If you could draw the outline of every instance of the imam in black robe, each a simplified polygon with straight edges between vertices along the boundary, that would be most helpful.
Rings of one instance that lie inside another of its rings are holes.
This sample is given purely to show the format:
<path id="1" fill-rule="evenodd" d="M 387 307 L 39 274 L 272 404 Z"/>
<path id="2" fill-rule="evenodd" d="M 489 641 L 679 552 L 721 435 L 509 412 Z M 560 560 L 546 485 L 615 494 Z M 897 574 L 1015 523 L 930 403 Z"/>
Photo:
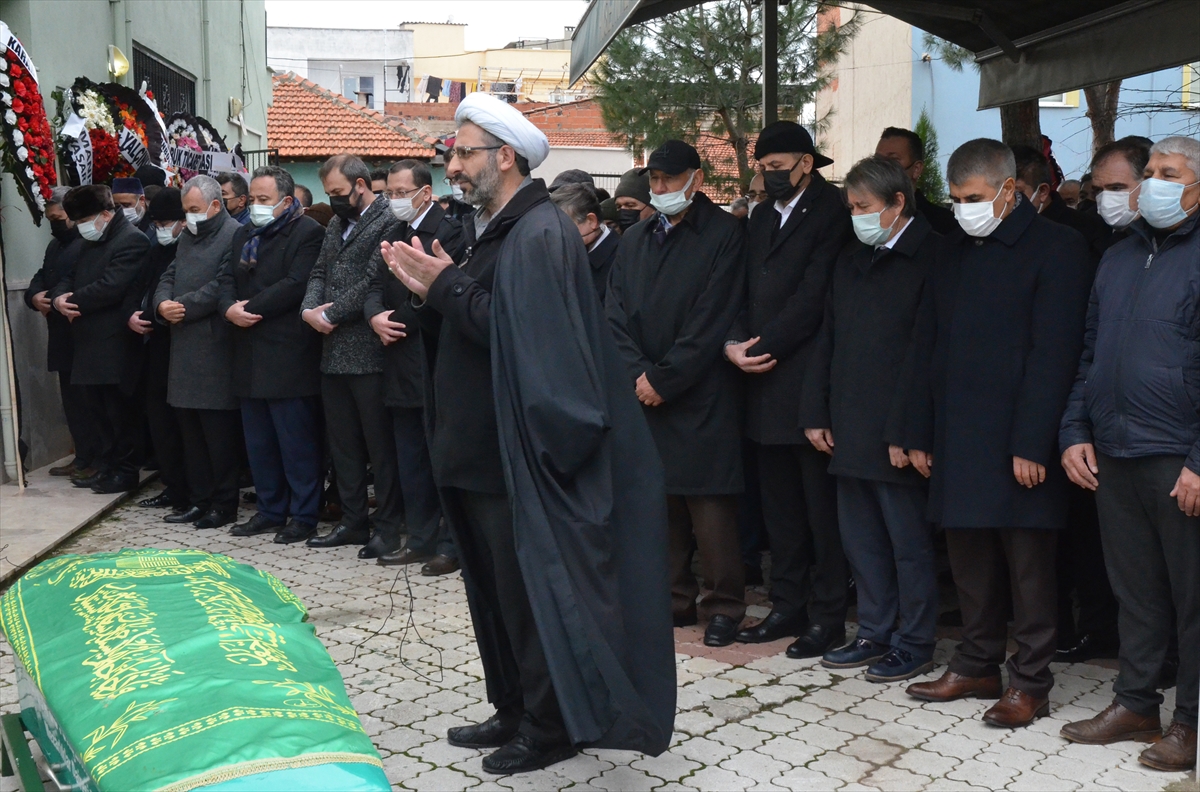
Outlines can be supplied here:
<path id="1" fill-rule="evenodd" d="M 434 377 L 427 379 L 427 411 L 444 407 L 444 393 L 433 394 L 434 385 L 452 384 L 461 364 L 468 382 L 490 368 L 491 392 L 473 393 L 472 398 L 492 397 L 504 487 L 511 503 L 516 551 L 533 615 L 569 739 L 578 746 L 638 750 L 655 756 L 668 748 L 673 728 L 676 686 L 666 561 L 667 539 L 663 475 L 652 441 L 595 294 L 586 251 L 575 226 L 550 201 L 543 181 L 536 179 L 519 190 L 476 241 L 468 220 L 466 261 L 441 273 L 430 289 L 427 305 L 441 313 L 440 329 L 420 311 L 423 331 L 435 329 Z M 474 625 L 488 684 L 489 702 L 504 701 L 517 680 L 504 652 L 512 652 L 495 618 L 503 604 L 480 601 L 488 564 L 461 535 L 454 508 L 446 511 L 459 545 Z M 435 446 L 448 416 L 429 415 Z M 465 349 L 469 344 L 490 354 L 481 361 Z M 447 464 L 441 473 L 461 477 L 462 467 Z M 478 455 L 485 445 L 460 449 Z"/>

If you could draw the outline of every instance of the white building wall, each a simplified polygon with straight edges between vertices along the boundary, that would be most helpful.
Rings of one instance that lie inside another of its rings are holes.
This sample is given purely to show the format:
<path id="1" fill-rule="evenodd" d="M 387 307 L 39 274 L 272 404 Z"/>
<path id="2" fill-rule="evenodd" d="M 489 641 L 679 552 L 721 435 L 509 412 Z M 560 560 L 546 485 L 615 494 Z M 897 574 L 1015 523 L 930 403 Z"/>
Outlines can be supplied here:
<path id="1" fill-rule="evenodd" d="M 358 101 L 356 91 L 362 88 L 361 77 L 370 78 L 372 90 L 371 108 L 383 113 L 386 101 L 399 102 L 410 101 L 412 87 L 413 32 L 406 30 L 360 30 L 268 27 L 267 32 L 267 61 L 269 66 L 278 71 L 291 71 L 351 100 Z M 397 66 L 406 65 L 409 70 L 408 84 L 403 92 L 398 83 Z"/>
<path id="2" fill-rule="evenodd" d="M 542 178 L 549 184 L 558 174 L 565 170 L 580 169 L 592 174 L 621 174 L 634 166 L 632 153 L 620 149 L 571 147 L 552 147 L 546 160 L 531 173 L 536 178 Z"/>

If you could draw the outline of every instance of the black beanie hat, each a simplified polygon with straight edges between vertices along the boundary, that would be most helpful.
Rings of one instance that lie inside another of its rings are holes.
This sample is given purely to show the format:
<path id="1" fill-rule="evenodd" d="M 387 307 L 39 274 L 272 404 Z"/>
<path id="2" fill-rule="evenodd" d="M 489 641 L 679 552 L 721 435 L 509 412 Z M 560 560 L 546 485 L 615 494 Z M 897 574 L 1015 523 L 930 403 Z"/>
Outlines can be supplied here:
<path id="1" fill-rule="evenodd" d="M 150 218 L 156 222 L 185 220 L 185 213 L 182 205 L 180 189 L 171 187 L 163 188 L 154 196 L 150 202 L 148 210 Z"/>
<path id="2" fill-rule="evenodd" d="M 166 182 L 166 173 L 159 167 L 150 164 L 146 164 L 139 167 L 133 176 L 138 179 L 144 187 L 153 186 L 165 186 Z"/>

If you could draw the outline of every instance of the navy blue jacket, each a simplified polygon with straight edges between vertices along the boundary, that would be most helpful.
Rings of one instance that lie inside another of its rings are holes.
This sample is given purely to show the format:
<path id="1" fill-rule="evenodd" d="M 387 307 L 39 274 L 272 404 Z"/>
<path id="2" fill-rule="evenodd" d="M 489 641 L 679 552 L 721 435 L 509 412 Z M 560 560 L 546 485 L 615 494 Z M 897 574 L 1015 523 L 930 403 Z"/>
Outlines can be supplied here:
<path id="1" fill-rule="evenodd" d="M 1156 455 L 1184 455 L 1189 469 L 1200 474 L 1200 233 L 1197 216 L 1190 218 L 1158 246 L 1151 230 L 1140 220 L 1131 225 L 1131 233 L 1104 253 L 1092 292 L 1087 316 L 1085 344 L 1074 387 L 1059 431 L 1062 450 L 1076 444 L 1092 442 L 1099 452 L 1112 457 L 1135 458 Z"/>

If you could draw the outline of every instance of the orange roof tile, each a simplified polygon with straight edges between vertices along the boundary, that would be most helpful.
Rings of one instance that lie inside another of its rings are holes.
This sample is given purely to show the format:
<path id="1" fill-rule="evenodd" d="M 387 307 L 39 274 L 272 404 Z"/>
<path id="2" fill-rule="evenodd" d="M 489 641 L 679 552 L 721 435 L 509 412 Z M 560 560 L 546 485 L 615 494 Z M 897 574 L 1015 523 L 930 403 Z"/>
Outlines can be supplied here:
<path id="1" fill-rule="evenodd" d="M 714 202 L 728 204 L 741 195 L 740 178 L 735 149 L 727 139 L 703 133 L 694 144 L 701 158 L 708 166 L 709 170 L 703 190 Z M 749 135 L 748 153 L 752 153 L 757 135 Z M 749 164 L 753 167 L 754 163 L 752 157 Z"/>
<path id="2" fill-rule="evenodd" d="M 268 139 L 270 147 L 278 149 L 280 158 L 286 160 L 323 159 L 336 154 L 349 153 L 369 160 L 396 159 L 410 157 L 428 159 L 436 155 L 435 138 L 425 136 L 401 123 L 387 120 L 381 113 L 347 99 L 291 72 L 274 75 L 273 103 L 268 110 Z"/>

